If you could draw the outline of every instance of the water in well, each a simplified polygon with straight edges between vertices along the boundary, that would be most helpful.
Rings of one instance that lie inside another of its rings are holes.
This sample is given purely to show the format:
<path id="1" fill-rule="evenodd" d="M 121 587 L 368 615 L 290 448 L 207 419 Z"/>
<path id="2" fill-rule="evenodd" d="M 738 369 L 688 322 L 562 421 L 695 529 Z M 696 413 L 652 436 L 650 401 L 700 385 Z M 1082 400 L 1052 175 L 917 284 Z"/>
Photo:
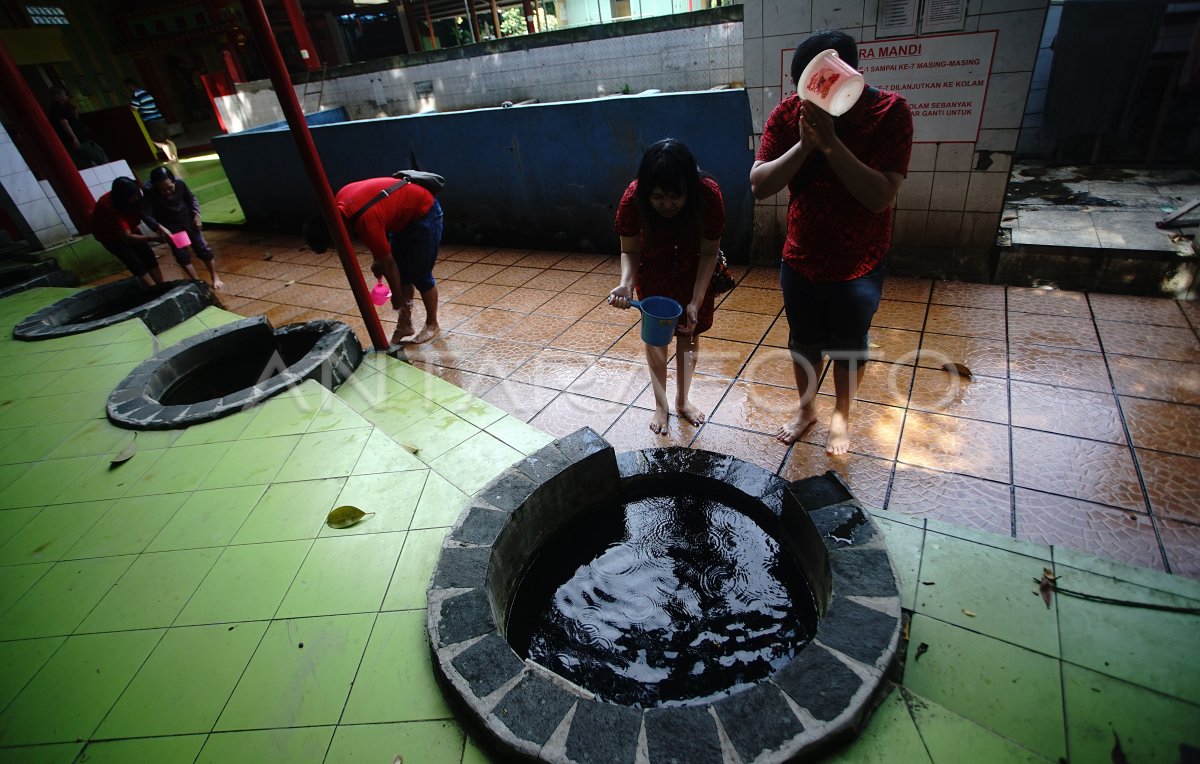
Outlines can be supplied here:
<path id="1" fill-rule="evenodd" d="M 516 651 L 611 702 L 644 707 L 698 703 L 747 687 L 771 674 L 813 638 L 818 620 L 815 599 L 799 567 L 747 513 L 716 498 L 676 489 L 656 490 L 627 498 L 622 505 L 594 512 L 548 543 L 524 576 L 508 617 L 508 641 Z"/>
<path id="2" fill-rule="evenodd" d="M 256 345 L 238 352 L 219 355 L 182 373 L 158 399 L 164 405 L 186 405 L 220 398 L 257 385 L 278 374 L 310 352 L 323 335 L 319 330 L 290 332 L 285 334 L 264 334 Z"/>

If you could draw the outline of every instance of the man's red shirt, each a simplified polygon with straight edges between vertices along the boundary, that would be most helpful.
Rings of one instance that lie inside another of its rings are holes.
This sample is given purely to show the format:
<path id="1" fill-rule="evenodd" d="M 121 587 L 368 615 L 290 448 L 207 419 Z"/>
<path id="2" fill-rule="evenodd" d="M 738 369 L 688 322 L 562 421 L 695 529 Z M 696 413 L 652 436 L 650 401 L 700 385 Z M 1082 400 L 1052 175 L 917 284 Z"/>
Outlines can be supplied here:
<path id="1" fill-rule="evenodd" d="M 392 255 L 387 236 L 389 232 L 398 232 L 429 212 L 434 203 L 434 196 L 424 188 L 414 183 L 407 183 L 388 196 L 370 207 L 357 221 L 354 231 L 368 248 L 376 259 L 386 259 Z M 336 194 L 336 205 L 347 220 L 380 192 L 389 188 L 398 182 L 395 178 L 372 178 L 347 184 Z"/>
<path id="2" fill-rule="evenodd" d="M 788 208 L 787 233 L 782 260 L 812 282 L 845 282 L 870 273 L 885 258 L 890 244 L 893 212 L 891 207 L 873 214 L 850 193 L 838 178 L 823 155 L 815 151 L 789 182 L 790 198 Z M 906 175 L 911 152 L 912 122 L 907 102 L 897 93 L 872 89 L 848 112 L 834 120 L 839 139 L 860 160 L 877 171 Z M 801 99 L 796 94 L 779 103 L 767 120 L 756 160 L 773 161 L 798 142 L 800 135 L 798 120 Z"/>

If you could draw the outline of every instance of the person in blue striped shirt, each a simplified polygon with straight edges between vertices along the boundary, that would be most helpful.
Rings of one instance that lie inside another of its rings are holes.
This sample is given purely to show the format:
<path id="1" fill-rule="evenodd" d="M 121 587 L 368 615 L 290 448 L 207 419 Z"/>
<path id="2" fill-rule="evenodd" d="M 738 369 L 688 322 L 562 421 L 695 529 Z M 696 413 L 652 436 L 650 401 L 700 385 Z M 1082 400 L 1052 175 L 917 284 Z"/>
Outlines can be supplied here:
<path id="1" fill-rule="evenodd" d="M 170 138 L 167 121 L 157 105 L 156 100 L 151 93 L 137 85 L 131 77 L 124 80 L 131 93 L 130 106 L 139 114 L 151 139 L 163 152 L 169 162 L 178 162 L 178 155 L 176 146 Z"/>

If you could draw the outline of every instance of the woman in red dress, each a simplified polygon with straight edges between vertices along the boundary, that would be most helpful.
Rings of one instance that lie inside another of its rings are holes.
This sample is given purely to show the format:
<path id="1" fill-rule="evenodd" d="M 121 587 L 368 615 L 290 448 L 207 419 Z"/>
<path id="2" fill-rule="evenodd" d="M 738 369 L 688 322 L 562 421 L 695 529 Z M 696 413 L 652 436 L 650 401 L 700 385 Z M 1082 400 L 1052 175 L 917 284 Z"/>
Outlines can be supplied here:
<path id="1" fill-rule="evenodd" d="M 680 141 L 667 138 L 651 146 L 643 156 L 636 179 L 626 188 L 618 208 L 615 227 L 621 241 L 621 282 L 610 293 L 609 301 L 612 306 L 626 310 L 635 291 L 638 297 L 667 296 L 686 306 L 675 331 L 677 380 L 675 405 L 677 416 L 697 427 L 705 421 L 705 414 L 688 400 L 699 344 L 699 336 L 713 325 L 714 295 L 710 284 L 719 253 L 725 218 L 721 191 L 713 178 L 700 172 L 691 151 Z M 667 433 L 669 413 L 666 395 L 668 346 L 645 346 L 657 407 L 649 426 L 657 434 Z"/>

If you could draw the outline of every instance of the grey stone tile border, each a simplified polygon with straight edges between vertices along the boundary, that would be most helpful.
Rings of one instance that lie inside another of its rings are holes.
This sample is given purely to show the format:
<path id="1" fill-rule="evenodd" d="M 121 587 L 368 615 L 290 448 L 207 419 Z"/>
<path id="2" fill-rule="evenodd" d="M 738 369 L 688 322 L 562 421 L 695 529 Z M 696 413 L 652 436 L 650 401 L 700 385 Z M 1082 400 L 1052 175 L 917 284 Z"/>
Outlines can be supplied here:
<path id="1" fill-rule="evenodd" d="M 897 652 L 902 623 L 895 572 L 874 521 L 833 471 L 789 484 L 769 472 L 726 455 L 680 448 L 650 449 L 619 454 L 593 431 L 584 427 L 510 467 L 476 495 L 447 536 L 428 591 L 427 623 L 435 670 L 445 689 L 501 752 L 549 762 L 633 764 L 784 762 L 840 742 L 862 728 Z M 521 659 L 504 639 L 505 616 L 525 568 L 542 545 L 580 514 L 665 471 L 697 474 L 699 490 L 736 490 L 762 501 L 765 526 L 807 571 L 821 618 L 815 640 L 771 676 L 746 690 L 701 703 L 643 708 L 608 703 L 532 661 Z"/>
<path id="2" fill-rule="evenodd" d="M 312 378 L 333 391 L 353 374 L 363 359 L 363 350 L 353 330 L 347 324 L 330 320 L 316 320 L 273 329 L 267 320 L 260 316 L 230 323 L 189 337 L 161 351 L 137 366 L 111 393 L 107 403 L 108 418 L 117 425 L 134 429 L 174 429 L 213 420 L 242 410 Z M 163 405 L 159 398 L 188 370 L 240 352 L 252 345 L 294 333 L 317 333 L 319 337 L 311 350 L 303 357 L 257 385 L 211 400 L 184 405 Z"/>
<path id="3" fill-rule="evenodd" d="M 218 301 L 208 284 L 202 281 L 175 281 L 167 282 L 147 290 L 138 279 L 126 279 L 82 291 L 64 298 L 34 313 L 16 325 L 13 331 L 13 338 L 28 341 L 40 340 L 72 335 L 94 330 L 132 319 L 141 319 L 153 334 L 158 334 L 188 319 L 210 306 L 217 305 Z M 92 321 L 76 322 L 78 318 L 96 310 L 111 302 L 130 299 L 141 294 L 146 294 L 146 301 L 128 310 Z"/>

